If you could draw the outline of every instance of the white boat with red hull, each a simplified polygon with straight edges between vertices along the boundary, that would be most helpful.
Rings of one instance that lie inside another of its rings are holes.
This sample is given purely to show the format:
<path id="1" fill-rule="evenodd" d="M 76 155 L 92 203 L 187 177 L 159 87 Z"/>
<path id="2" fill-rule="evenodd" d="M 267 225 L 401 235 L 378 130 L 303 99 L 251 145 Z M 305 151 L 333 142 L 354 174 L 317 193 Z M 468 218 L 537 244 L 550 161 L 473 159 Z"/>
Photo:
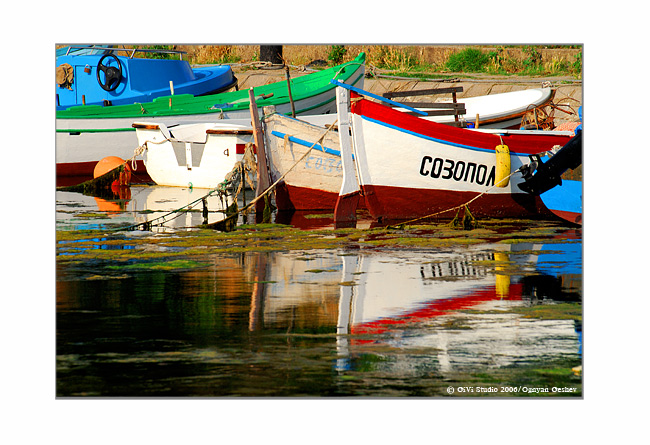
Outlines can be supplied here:
<path id="1" fill-rule="evenodd" d="M 350 94 L 349 110 L 339 108 L 339 128 L 344 172 L 349 172 L 346 168 L 346 152 L 349 165 L 353 151 L 358 187 L 373 218 L 381 221 L 420 218 L 435 215 L 452 218 L 462 204 L 472 201 L 469 207 L 474 216 L 489 217 L 527 217 L 550 214 L 538 197 L 524 192 L 516 185 L 523 181 L 522 175 L 516 172 L 529 163 L 529 156 L 544 153 L 556 146 L 563 146 L 570 140 L 571 134 L 559 134 L 552 132 L 484 132 L 448 126 L 404 113 L 363 97 L 364 90 L 340 88 L 336 91 L 340 98 Z M 340 203 L 354 196 L 354 187 L 341 191 Z M 349 132 L 344 123 L 349 119 Z M 349 208 L 345 213 L 350 216 Z"/>

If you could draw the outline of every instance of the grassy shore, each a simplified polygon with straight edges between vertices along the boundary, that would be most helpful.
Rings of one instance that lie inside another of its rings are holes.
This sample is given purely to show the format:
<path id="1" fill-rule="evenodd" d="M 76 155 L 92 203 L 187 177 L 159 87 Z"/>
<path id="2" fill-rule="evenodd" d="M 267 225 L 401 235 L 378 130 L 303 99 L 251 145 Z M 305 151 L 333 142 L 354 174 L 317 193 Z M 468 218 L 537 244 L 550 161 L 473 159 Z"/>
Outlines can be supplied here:
<path id="1" fill-rule="evenodd" d="M 459 73 L 483 73 L 499 75 L 554 76 L 561 75 L 582 79 L 582 45 L 393 45 L 282 45 L 282 57 L 286 64 L 294 66 L 333 66 L 353 59 L 361 52 L 366 52 L 367 67 L 396 75 L 419 78 L 434 74 L 440 75 Z M 260 60 L 260 45 L 176 45 L 172 44 L 144 45 L 120 44 L 119 47 L 131 48 L 136 47 L 152 49 L 172 49 L 186 52 L 183 58 L 193 65 L 220 64 L 234 64 L 255 66 Z"/>
<path id="2" fill-rule="evenodd" d="M 430 45 L 426 46 L 356 45 L 283 45 L 282 56 L 287 64 L 298 66 L 318 63 L 332 65 L 351 60 L 361 52 L 365 52 L 367 57 L 367 65 L 380 70 L 386 70 L 398 75 L 417 77 L 433 73 L 441 74 L 462 72 L 483 73 L 503 75 L 533 75 L 537 76 L 560 75 L 570 75 L 580 79 L 582 75 L 582 49 L 581 45 L 547 46 L 514 45 L 491 46 L 468 46 L 464 45 L 446 46 Z M 186 51 L 191 64 L 236 63 L 244 64 L 258 62 L 260 57 L 260 45 L 195 45 L 193 46 L 179 46 L 175 49 Z"/>

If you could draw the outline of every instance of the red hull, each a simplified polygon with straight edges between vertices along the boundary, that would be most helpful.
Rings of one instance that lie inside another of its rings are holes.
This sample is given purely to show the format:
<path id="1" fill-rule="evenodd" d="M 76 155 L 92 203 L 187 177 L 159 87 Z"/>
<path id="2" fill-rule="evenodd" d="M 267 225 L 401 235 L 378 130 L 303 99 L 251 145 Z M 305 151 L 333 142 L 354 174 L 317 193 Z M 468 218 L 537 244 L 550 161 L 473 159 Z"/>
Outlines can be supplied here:
<path id="1" fill-rule="evenodd" d="M 336 193 L 302 187 L 291 186 L 284 183 L 279 183 L 276 189 L 276 205 L 279 211 L 304 210 L 334 210 L 339 195 Z M 359 201 L 357 208 L 362 209 L 366 208 L 363 197 Z"/>
<path id="2" fill-rule="evenodd" d="M 560 218 L 571 223 L 582 225 L 582 213 L 571 212 L 569 211 L 551 210 L 551 212 Z"/>
<path id="3" fill-rule="evenodd" d="M 463 204 L 478 195 L 474 192 L 464 192 L 449 190 L 427 189 L 415 189 L 381 186 L 363 186 L 363 191 L 368 208 L 373 218 L 380 220 L 400 220 L 418 218 L 444 211 Z M 519 194 L 485 194 L 470 204 L 469 208 L 472 214 L 477 217 L 515 217 L 552 216 L 538 197 L 521 193 Z M 436 216 L 443 218 L 453 218 L 458 210 L 452 210 Z M 381 203 L 391 203 L 385 206 Z"/>
<path id="4" fill-rule="evenodd" d="M 62 163 L 56 164 L 56 186 L 69 186 L 79 184 L 87 180 L 93 179 L 95 166 L 98 162 L 92 161 L 90 162 L 68 163 Z M 136 170 L 132 171 L 131 183 L 146 183 L 153 182 L 146 172 L 146 168 L 142 160 L 136 160 Z"/>
<path id="5" fill-rule="evenodd" d="M 56 177 L 75 176 L 93 176 L 95 165 L 96 167 L 98 161 L 92 161 L 88 162 L 64 163 L 56 163 Z M 136 160 L 136 172 L 142 173 L 146 172 L 146 168 L 142 160 Z"/>

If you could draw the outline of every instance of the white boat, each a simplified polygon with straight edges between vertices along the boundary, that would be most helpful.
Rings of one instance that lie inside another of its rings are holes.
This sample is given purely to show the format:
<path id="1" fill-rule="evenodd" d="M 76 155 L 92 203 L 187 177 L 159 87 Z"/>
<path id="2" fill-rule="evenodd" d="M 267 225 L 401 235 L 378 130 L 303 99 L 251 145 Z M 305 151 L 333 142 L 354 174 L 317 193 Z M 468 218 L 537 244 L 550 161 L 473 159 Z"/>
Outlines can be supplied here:
<path id="1" fill-rule="evenodd" d="M 399 220 L 437 216 L 451 218 L 463 205 L 471 203 L 470 210 L 475 216 L 490 217 L 524 217 L 549 213 L 539 198 L 521 191 L 516 185 L 523 182 L 523 174 L 515 174 L 530 161 L 529 156 L 546 152 L 566 144 L 573 135 L 568 131 L 566 135 L 542 131 L 524 133 L 484 132 L 445 125 L 401 112 L 363 97 L 374 95 L 352 87 L 338 88 L 339 124 L 344 174 L 348 172 L 353 149 L 356 176 L 359 185 L 340 191 L 342 203 L 359 190 L 365 196 L 365 204 L 375 220 Z M 343 124 L 349 120 L 349 126 Z"/>
<path id="2" fill-rule="evenodd" d="M 224 181 L 226 175 L 232 171 L 236 163 L 243 160 L 246 144 L 254 144 L 253 129 L 250 119 L 229 119 L 224 121 L 189 123 L 178 125 L 167 125 L 162 122 L 134 122 L 133 124 L 147 171 L 152 180 L 158 185 L 200 188 L 214 188 Z M 337 120 L 335 114 L 326 115 L 306 116 L 302 118 L 316 128 L 321 129 Z M 339 142 L 335 132 L 332 140 Z M 252 149 L 256 152 L 255 145 Z M 336 195 L 331 198 L 336 200 Z"/>
<path id="3" fill-rule="evenodd" d="M 297 119 L 275 114 L 263 118 L 266 149 L 272 183 L 284 175 L 284 179 L 276 187 L 276 204 L 279 210 L 317 210 L 334 209 L 342 186 L 343 174 L 343 164 L 341 160 L 341 146 L 338 137 L 338 132 L 328 132 L 321 126 L 315 126 L 301 118 Z M 510 138 L 526 138 L 531 141 L 541 138 L 550 142 L 549 149 L 559 141 L 566 141 L 572 133 L 567 132 L 497 129 L 493 128 L 463 129 L 468 135 L 475 134 L 477 138 L 490 138 L 495 141 L 493 147 L 498 145 L 499 135 L 506 140 Z M 386 168 L 399 176 L 393 168 L 402 159 L 395 145 L 390 148 L 391 161 L 386 160 Z M 422 117 L 423 121 L 454 120 L 453 116 Z M 351 168 L 350 175 L 356 185 L 357 173 L 356 168 Z M 476 98 L 476 103 L 490 104 L 490 100 L 486 98 Z M 549 89 L 539 89 L 530 96 L 531 99 L 538 96 L 541 91 L 547 93 Z M 363 208 L 366 204 L 364 199 L 360 199 L 358 205 Z M 491 108 L 486 106 L 486 116 Z M 322 143 L 317 141 L 324 135 Z M 440 128 L 451 128 L 445 125 Z M 499 100 L 492 103 L 504 102 Z"/>
<path id="4" fill-rule="evenodd" d="M 263 118 L 265 147 L 272 184 L 284 176 L 283 180 L 276 187 L 276 205 L 280 211 L 333 209 L 337 200 L 342 178 L 342 164 L 340 155 L 338 131 L 328 130 L 324 125 L 315 125 L 306 120 L 300 120 L 276 114 Z M 332 124 L 337 116 L 333 115 Z"/>
<path id="5" fill-rule="evenodd" d="M 246 145 L 253 142 L 253 131 L 250 125 L 223 123 L 199 123 L 168 127 L 163 123 L 148 123 L 136 122 L 131 125 L 135 128 L 139 145 L 143 150 L 144 163 L 151 178 L 157 185 L 197 188 L 215 188 L 224 181 L 226 176 L 244 156 Z"/>
<path id="6" fill-rule="evenodd" d="M 524 114 L 529 110 L 546 105 L 553 99 L 556 91 L 552 88 L 535 88 L 509 92 L 479 96 L 459 98 L 458 102 L 465 104 L 465 121 L 476 126 L 476 121 L 478 116 L 478 128 L 518 129 Z M 446 116 L 426 117 L 424 119 L 442 123 L 453 122 L 454 116 Z M 446 99 L 444 102 L 451 102 Z"/>

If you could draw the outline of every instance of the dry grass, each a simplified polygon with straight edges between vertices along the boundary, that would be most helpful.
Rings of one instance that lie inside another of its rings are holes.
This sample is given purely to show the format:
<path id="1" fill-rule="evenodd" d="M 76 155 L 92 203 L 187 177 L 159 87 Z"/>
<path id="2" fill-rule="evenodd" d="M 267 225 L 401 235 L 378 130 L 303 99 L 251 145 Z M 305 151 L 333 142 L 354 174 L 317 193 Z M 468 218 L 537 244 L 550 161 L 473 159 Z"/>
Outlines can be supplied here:
<path id="1" fill-rule="evenodd" d="M 353 59 L 361 52 L 365 52 L 368 66 L 404 72 L 424 69 L 428 71 L 445 72 L 445 64 L 451 55 L 467 48 L 466 45 L 345 45 L 346 53 L 343 58 L 342 63 Z M 166 45 L 170 48 L 187 52 L 185 57 L 192 65 L 213 64 L 245 64 L 259 61 L 260 53 L 260 45 Z M 484 52 L 497 52 L 499 57 L 490 61 L 487 71 L 493 73 L 503 72 L 514 73 L 521 71 L 523 62 L 528 56 L 522 46 L 498 47 L 474 46 Z M 282 45 L 284 59 L 287 64 L 295 66 L 304 66 L 316 61 L 330 62 L 329 57 L 332 51 L 332 45 L 290 45 Z M 561 70 L 565 71 L 580 57 L 581 49 L 573 48 L 545 48 L 538 45 L 537 50 L 540 56 L 540 66 L 550 72 Z M 134 45 L 122 45 L 130 48 Z"/>

